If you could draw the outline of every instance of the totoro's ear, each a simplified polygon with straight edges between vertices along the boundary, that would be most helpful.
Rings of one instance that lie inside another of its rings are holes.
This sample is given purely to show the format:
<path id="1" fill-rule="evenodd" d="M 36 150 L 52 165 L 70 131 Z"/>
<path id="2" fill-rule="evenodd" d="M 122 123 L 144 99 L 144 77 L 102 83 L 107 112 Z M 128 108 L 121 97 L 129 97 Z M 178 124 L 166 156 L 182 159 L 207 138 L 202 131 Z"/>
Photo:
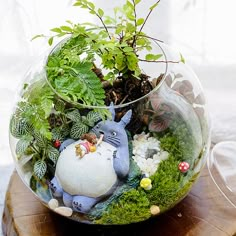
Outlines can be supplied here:
<path id="1" fill-rule="evenodd" d="M 113 102 L 111 102 L 109 108 L 110 113 L 111 112 L 112 117 L 112 121 L 114 121 L 115 117 L 115 111 Z"/>
<path id="2" fill-rule="evenodd" d="M 124 127 L 130 122 L 132 115 L 132 110 L 130 110 L 132 109 L 128 110 L 128 112 L 124 115 L 119 123 L 120 124 Z"/>

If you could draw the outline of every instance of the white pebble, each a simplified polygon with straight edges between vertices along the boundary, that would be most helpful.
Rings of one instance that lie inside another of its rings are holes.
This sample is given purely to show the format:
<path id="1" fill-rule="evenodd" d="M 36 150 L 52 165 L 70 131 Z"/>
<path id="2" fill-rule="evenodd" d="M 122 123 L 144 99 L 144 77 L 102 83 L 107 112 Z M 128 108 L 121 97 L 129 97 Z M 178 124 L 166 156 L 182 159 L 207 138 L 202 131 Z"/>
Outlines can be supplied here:
<path id="1" fill-rule="evenodd" d="M 133 158 L 135 162 L 136 162 L 140 169 L 143 174 L 147 174 L 150 176 L 154 174 L 157 170 L 160 163 L 162 161 L 167 159 L 169 155 L 168 152 L 161 150 L 160 145 L 160 141 L 153 137 L 149 137 L 149 134 L 145 134 L 144 132 L 142 133 L 134 136 L 134 139 L 132 143 L 133 145 Z M 152 156 L 152 158 L 147 158 L 148 156 L 148 149 L 156 150 L 157 153 Z"/>
<path id="2" fill-rule="evenodd" d="M 71 208 L 67 207 L 58 207 L 54 209 L 54 211 L 64 216 L 69 217 L 72 215 L 73 211 Z"/>
<path id="3" fill-rule="evenodd" d="M 58 200 L 53 198 L 48 202 L 48 204 L 49 208 L 53 210 L 59 206 Z"/>

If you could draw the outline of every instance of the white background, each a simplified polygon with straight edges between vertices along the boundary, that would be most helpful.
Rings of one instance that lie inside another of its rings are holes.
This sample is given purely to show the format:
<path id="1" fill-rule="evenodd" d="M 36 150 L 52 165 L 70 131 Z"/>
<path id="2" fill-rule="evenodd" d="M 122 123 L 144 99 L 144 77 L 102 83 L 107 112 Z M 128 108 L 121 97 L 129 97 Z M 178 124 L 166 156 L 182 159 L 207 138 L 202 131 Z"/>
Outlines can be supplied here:
<path id="1" fill-rule="evenodd" d="M 236 37 L 236 28 L 233 23 L 236 22 L 236 13 L 235 15 L 236 4 L 235 0 L 162 0 L 159 6 L 150 18 L 146 28 L 146 32 L 162 40 L 171 45 L 183 54 L 186 60 L 192 67 L 202 82 L 209 104 L 209 108 L 212 120 L 212 135 L 214 143 L 223 140 L 236 140 Z M 69 0 L 0 0 L 0 141 L 0 215 L 3 207 L 3 200 L 8 179 L 13 167 L 8 142 L 8 123 L 16 92 L 26 71 L 48 47 L 45 39 L 41 39 L 31 42 L 30 40 L 34 35 L 43 33 L 49 35 L 49 29 L 64 24 L 64 21 L 69 19 L 78 22 L 97 20 L 89 16 L 87 12 L 71 6 L 73 1 Z M 120 0 L 113 1 L 109 0 L 93 0 L 107 12 L 111 12 L 111 8 L 116 5 L 119 5 L 124 1 Z M 156 1 L 150 0 L 143 0 L 143 4 L 138 8 L 140 16 L 145 16 L 149 6 Z"/>

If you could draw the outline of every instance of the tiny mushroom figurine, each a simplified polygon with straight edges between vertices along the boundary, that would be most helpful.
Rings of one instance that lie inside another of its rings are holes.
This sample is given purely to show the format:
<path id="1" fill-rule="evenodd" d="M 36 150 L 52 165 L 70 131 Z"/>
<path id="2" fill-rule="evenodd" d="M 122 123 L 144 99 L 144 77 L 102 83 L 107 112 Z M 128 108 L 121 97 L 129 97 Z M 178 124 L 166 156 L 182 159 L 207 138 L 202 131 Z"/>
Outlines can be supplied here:
<path id="1" fill-rule="evenodd" d="M 140 182 L 140 186 L 146 190 L 150 190 L 152 188 L 151 179 L 149 178 L 143 178 Z"/>
<path id="2" fill-rule="evenodd" d="M 189 163 L 185 162 L 181 162 L 180 164 L 179 162 L 178 168 L 182 173 L 186 173 L 189 169 L 190 166 Z"/>

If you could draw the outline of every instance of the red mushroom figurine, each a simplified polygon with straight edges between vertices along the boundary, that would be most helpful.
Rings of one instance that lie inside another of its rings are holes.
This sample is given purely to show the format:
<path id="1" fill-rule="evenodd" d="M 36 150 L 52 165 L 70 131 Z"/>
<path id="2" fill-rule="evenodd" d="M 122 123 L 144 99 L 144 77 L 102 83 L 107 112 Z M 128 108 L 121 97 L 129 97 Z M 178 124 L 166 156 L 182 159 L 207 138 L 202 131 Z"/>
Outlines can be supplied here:
<path id="1" fill-rule="evenodd" d="M 188 171 L 190 166 L 189 163 L 185 162 L 181 162 L 180 164 L 179 162 L 178 169 L 183 173 L 184 173 Z"/>

